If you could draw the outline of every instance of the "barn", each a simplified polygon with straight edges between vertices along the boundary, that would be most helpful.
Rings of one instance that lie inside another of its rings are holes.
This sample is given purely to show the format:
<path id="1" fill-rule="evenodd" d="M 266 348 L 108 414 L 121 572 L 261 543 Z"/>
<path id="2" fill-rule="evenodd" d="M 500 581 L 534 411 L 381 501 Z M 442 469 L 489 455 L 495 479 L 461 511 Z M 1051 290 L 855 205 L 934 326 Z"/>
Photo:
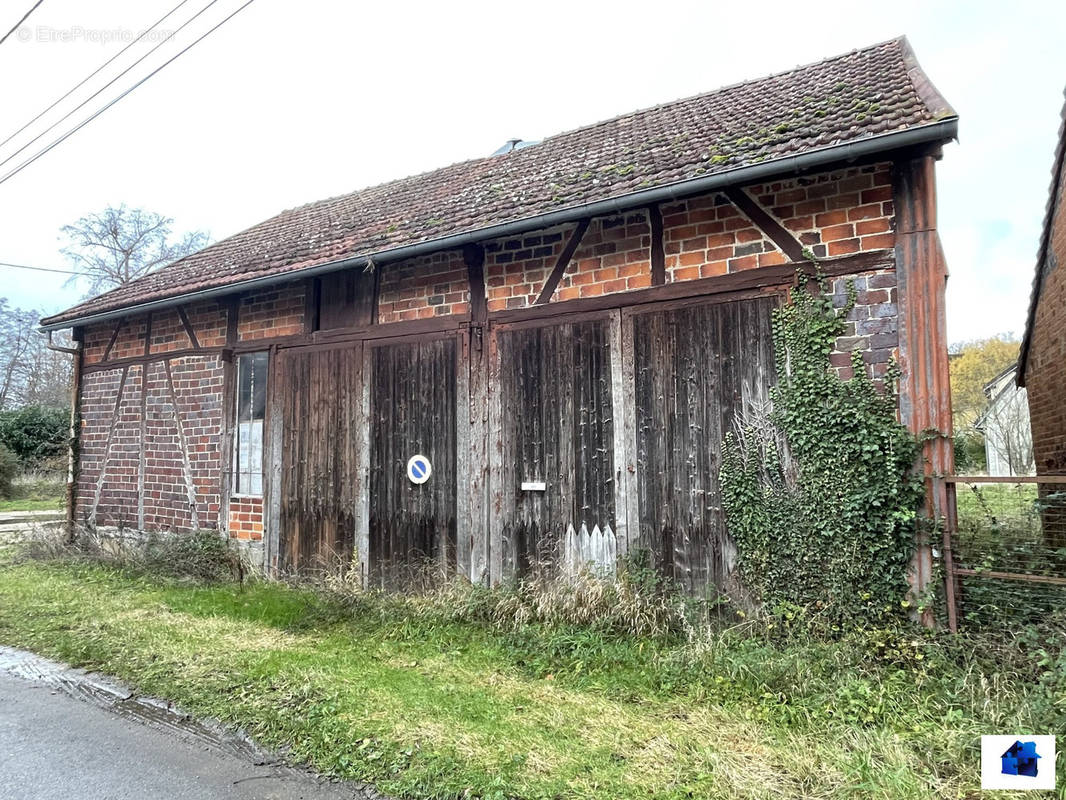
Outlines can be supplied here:
<path id="1" fill-rule="evenodd" d="M 496 154 L 295 208 L 155 272 L 42 321 L 44 330 L 72 329 L 77 345 L 76 454 L 70 513 L 78 524 L 131 531 L 217 529 L 236 541 L 271 575 L 306 572 L 338 558 L 356 564 L 369 587 L 405 588 L 436 572 L 488 583 L 590 561 L 607 570 L 635 548 L 650 553 L 659 569 L 695 593 L 728 583 L 735 555 L 724 521 L 717 483 L 722 439 L 737 419 L 764 406 L 774 377 L 770 314 L 814 258 L 844 301 L 846 280 L 854 283 L 858 301 L 831 361 L 846 376 L 855 349 L 877 377 L 896 359 L 904 370 L 898 404 L 902 421 L 925 436 L 930 510 L 939 512 L 943 489 L 934 476 L 950 473 L 951 420 L 944 321 L 945 268 L 936 227 L 934 167 L 943 145 L 956 137 L 957 116 L 922 71 L 903 37 L 793 70 L 610 119 L 533 143 L 511 143 Z M 924 547 L 915 565 L 918 583 L 928 579 L 931 555 Z"/>

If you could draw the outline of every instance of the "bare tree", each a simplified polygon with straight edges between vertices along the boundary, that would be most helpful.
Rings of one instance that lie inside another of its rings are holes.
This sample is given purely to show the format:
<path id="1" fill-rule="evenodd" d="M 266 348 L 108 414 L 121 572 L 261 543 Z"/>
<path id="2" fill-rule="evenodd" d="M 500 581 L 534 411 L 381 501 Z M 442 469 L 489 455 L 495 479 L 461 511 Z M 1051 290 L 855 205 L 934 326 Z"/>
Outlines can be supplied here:
<path id="1" fill-rule="evenodd" d="M 200 249 L 208 244 L 209 236 L 206 232 L 196 231 L 174 237 L 172 229 L 174 219 L 141 209 L 129 209 L 123 204 L 117 208 L 109 207 L 100 212 L 88 214 L 76 222 L 61 229 L 68 243 L 62 250 L 77 273 L 68 283 L 84 278 L 88 281 L 88 295 L 93 295 L 124 284 Z"/>
<path id="2" fill-rule="evenodd" d="M 11 307 L 5 297 L 0 299 L 0 411 L 27 405 L 40 405 L 54 407 L 66 407 L 70 401 L 69 393 L 72 371 L 71 358 L 67 355 L 47 348 L 47 339 L 37 331 L 37 323 L 41 315 L 35 310 L 24 310 Z"/>

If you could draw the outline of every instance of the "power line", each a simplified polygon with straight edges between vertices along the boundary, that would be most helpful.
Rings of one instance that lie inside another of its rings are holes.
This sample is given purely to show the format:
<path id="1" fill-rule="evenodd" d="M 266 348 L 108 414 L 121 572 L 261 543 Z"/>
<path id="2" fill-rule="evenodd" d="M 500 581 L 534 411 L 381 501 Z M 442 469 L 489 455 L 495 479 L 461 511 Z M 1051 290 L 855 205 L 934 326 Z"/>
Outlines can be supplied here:
<path id="1" fill-rule="evenodd" d="M 72 116 L 113 85 L 161 47 L 168 43 L 173 37 L 219 1 L 217 0 L 210 0 L 210 2 L 175 30 L 170 32 L 165 38 L 99 89 L 49 126 L 12 153 L 0 163 L 0 168 L 8 163 L 21 153 Z"/>
<path id="2" fill-rule="evenodd" d="M 43 0 L 38 0 L 23 16 L 0 40 L 0 45 L 2 45 L 28 18 L 43 2 Z"/>
<path id="3" fill-rule="evenodd" d="M 190 0 L 182 0 L 178 4 L 141 33 L 137 37 L 85 78 L 16 131 L 0 142 L 0 149 L 36 122 L 92 79 L 145 37 Z"/>
<path id="4" fill-rule="evenodd" d="M 27 265 L 0 261 L 0 267 L 6 267 L 44 272 L 57 273 L 71 275 L 78 275 L 82 274 L 75 271 Z"/>
<path id="5" fill-rule="evenodd" d="M 168 66 L 185 53 L 253 3 L 255 0 L 247 0 L 242 5 L 172 57 L 72 129 L 1 178 L 0 185 L 6 182 L 34 162 L 113 106 Z"/>

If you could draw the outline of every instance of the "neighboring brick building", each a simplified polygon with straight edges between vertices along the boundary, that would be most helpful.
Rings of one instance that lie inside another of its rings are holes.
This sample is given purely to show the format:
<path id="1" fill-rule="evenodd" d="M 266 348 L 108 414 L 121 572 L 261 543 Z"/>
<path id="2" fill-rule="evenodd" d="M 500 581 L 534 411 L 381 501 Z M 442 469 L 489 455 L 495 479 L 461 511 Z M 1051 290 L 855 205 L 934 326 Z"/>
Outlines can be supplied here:
<path id="1" fill-rule="evenodd" d="M 1066 203 L 1062 200 L 1066 189 L 1066 106 L 1064 106 L 1052 172 L 1052 179 L 1030 303 L 1028 319 L 1019 359 L 1018 384 L 1026 388 L 1028 395 L 1035 467 L 1038 475 L 1066 475 L 1066 266 Z"/>
<path id="2" fill-rule="evenodd" d="M 735 418 L 764 402 L 774 374 L 769 315 L 814 255 L 843 305 L 852 280 L 858 301 L 831 361 L 843 376 L 851 372 L 851 351 L 859 350 L 876 377 L 896 358 L 903 368 L 899 414 L 912 431 L 941 431 L 925 446 L 929 475 L 950 473 L 950 418 L 943 299 L 946 274 L 936 232 L 934 164 L 941 146 L 955 137 L 957 118 L 899 39 L 752 82 L 626 115 L 508 152 L 293 209 L 152 274 L 43 321 L 46 329 L 73 328 L 81 347 L 78 366 L 80 435 L 74 515 L 89 525 L 176 530 L 215 527 L 259 548 L 268 571 L 285 572 L 355 555 L 367 581 L 390 586 L 415 581 L 426 557 L 477 581 L 506 579 L 540 561 L 567 563 L 567 547 L 607 560 L 635 546 L 651 548 L 661 568 L 694 590 L 727 581 L 734 556 L 717 499 L 721 437 Z M 916 581 L 924 584 L 932 563 L 923 549 Z M 931 478 L 929 503 L 939 512 L 943 493 Z M 416 453 L 429 457 L 433 473 L 411 466 Z"/>

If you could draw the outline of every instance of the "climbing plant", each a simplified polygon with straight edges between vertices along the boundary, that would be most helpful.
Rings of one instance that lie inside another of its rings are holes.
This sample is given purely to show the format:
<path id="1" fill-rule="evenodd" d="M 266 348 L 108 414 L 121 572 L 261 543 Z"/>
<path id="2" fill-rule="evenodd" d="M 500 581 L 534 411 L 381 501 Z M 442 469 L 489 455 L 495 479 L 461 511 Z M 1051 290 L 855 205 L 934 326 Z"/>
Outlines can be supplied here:
<path id="1" fill-rule="evenodd" d="M 893 616 L 905 609 L 906 573 L 913 547 L 917 510 L 923 492 L 914 468 L 919 446 L 915 437 L 896 420 L 895 387 L 898 373 L 893 364 L 881 393 L 858 352 L 852 352 L 852 377 L 843 380 L 831 367 L 830 356 L 836 339 L 846 332 L 846 320 L 857 295 L 849 283 L 847 305 L 836 309 L 826 279 L 819 273 L 808 285 L 794 288 L 789 303 L 774 311 L 773 324 L 777 382 L 771 393 L 771 411 L 761 424 L 748 422 L 726 436 L 720 477 L 729 532 L 737 545 L 740 576 L 745 587 L 765 609 L 792 612 L 801 607 L 836 626 Z"/>

